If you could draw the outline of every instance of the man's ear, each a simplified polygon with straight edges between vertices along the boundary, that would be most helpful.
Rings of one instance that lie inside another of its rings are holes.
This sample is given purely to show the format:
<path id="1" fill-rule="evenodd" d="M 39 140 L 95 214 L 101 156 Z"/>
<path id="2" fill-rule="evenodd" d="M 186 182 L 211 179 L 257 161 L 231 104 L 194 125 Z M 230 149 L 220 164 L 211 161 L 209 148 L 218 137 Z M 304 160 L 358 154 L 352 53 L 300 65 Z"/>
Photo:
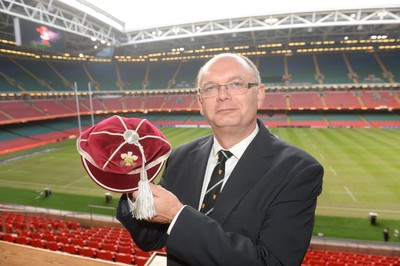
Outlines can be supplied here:
<path id="1" fill-rule="evenodd" d="M 200 113 L 203 117 L 204 116 L 203 107 L 203 99 L 200 93 L 197 93 L 196 98 L 197 96 L 197 104 L 200 109 Z"/>
<path id="2" fill-rule="evenodd" d="M 258 88 L 257 97 L 257 103 L 258 109 L 261 108 L 264 103 L 265 95 L 265 86 L 264 84 L 260 84 Z"/>

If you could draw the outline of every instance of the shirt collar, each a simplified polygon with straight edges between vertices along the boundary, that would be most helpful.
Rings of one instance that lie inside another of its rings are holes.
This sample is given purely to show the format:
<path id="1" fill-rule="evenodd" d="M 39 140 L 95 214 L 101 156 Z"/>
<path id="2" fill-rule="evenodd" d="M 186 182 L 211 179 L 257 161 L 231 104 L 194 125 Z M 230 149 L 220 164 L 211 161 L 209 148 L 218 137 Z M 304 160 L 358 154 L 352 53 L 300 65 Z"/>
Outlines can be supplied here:
<path id="1" fill-rule="evenodd" d="M 243 154 L 248 146 L 255 137 L 259 131 L 259 127 L 256 123 L 256 127 L 252 133 L 247 137 L 229 149 L 229 150 L 233 155 L 238 161 Z M 219 150 L 224 149 L 217 140 L 214 135 L 214 143 L 212 149 L 212 155 L 216 158 L 217 158 L 217 154 Z"/>

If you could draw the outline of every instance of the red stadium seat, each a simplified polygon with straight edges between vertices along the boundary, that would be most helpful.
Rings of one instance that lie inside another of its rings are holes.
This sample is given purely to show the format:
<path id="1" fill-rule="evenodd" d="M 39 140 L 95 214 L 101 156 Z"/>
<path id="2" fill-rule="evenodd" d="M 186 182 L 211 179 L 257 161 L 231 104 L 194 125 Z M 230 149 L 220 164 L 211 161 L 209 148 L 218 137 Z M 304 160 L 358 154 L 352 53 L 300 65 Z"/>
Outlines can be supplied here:
<path id="1" fill-rule="evenodd" d="M 75 255 L 77 254 L 77 247 L 71 244 L 72 245 L 68 244 L 60 244 L 61 247 L 60 250 L 67 253 Z"/>
<path id="2" fill-rule="evenodd" d="M 110 244 L 116 246 L 118 242 L 118 239 L 114 239 L 106 238 L 105 240 L 104 238 L 103 245 L 106 244 Z"/>
<path id="3" fill-rule="evenodd" d="M 332 266 L 343 266 L 344 265 L 343 261 L 339 262 L 335 261 L 329 261 L 325 263 L 327 264 L 325 265 L 329 266 L 327 265 Z"/>
<path id="4" fill-rule="evenodd" d="M 43 248 L 44 246 L 44 241 L 40 239 L 32 239 L 30 243 L 30 244 L 32 247 Z"/>
<path id="5" fill-rule="evenodd" d="M 87 257 L 94 258 L 96 254 L 96 252 L 93 248 L 85 247 L 82 247 L 78 248 L 78 255 L 81 255 Z"/>
<path id="6" fill-rule="evenodd" d="M 78 222 L 74 222 L 68 221 L 66 223 L 66 227 L 73 230 L 76 230 L 80 228 L 80 224 Z"/>
<path id="7" fill-rule="evenodd" d="M 30 234 L 30 238 L 35 239 L 42 239 L 42 234 L 37 232 L 33 232 Z"/>
<path id="8" fill-rule="evenodd" d="M 18 232 L 19 236 L 30 237 L 30 233 L 32 232 L 29 231 L 20 231 Z"/>
<path id="9" fill-rule="evenodd" d="M 93 237 L 90 237 L 90 241 L 96 242 L 98 243 L 102 243 L 104 239 L 106 236 L 99 236 L 97 235 Z"/>
<path id="10" fill-rule="evenodd" d="M 103 243 L 102 246 L 102 250 L 112 251 L 116 252 L 114 251 L 117 251 L 117 248 L 115 244 L 109 243 Z"/>
<path id="11" fill-rule="evenodd" d="M 149 259 L 149 257 L 138 256 L 134 255 L 134 263 L 138 266 L 144 266 L 147 262 Z"/>
<path id="12" fill-rule="evenodd" d="M 97 249 L 101 249 L 102 245 L 100 242 L 96 241 L 89 240 L 91 241 L 86 241 L 86 246 Z"/>
<path id="13" fill-rule="evenodd" d="M 4 234 L 2 238 L 3 241 L 11 242 L 15 242 L 16 236 L 9 234 Z"/>
<path id="14" fill-rule="evenodd" d="M 42 238 L 47 241 L 56 241 L 56 237 L 54 235 L 50 234 L 43 234 Z"/>
<path id="15" fill-rule="evenodd" d="M 107 250 L 98 250 L 96 253 L 96 258 L 102 259 L 105 260 L 113 261 L 114 259 L 115 253 Z"/>
<path id="16" fill-rule="evenodd" d="M 56 251 L 60 250 L 60 244 L 58 242 L 54 241 L 46 241 L 45 244 L 45 248 L 51 250 Z"/>
<path id="17" fill-rule="evenodd" d="M 133 255 L 129 254 L 117 253 L 115 255 L 115 261 L 118 262 L 130 264 L 133 264 L 134 260 L 134 259 Z"/>
<path id="18" fill-rule="evenodd" d="M 123 235 L 119 237 L 119 242 L 122 243 L 127 243 L 125 244 L 129 243 L 132 243 L 133 241 L 131 237 L 129 236 L 128 236 Z"/>
<path id="19" fill-rule="evenodd" d="M 11 223 L 7 223 L 6 221 L 5 229 L 6 231 L 4 232 L 9 233 L 13 233 L 15 231 L 12 224 Z"/>
<path id="20" fill-rule="evenodd" d="M 75 238 L 71 239 L 71 244 L 73 244 L 73 245 L 82 247 L 85 246 L 85 241 L 82 239 L 78 238 Z"/>
<path id="21" fill-rule="evenodd" d="M 115 241 L 119 239 L 120 239 L 120 234 L 118 233 L 111 233 L 107 235 L 106 234 L 106 239 L 109 239 Z"/>
<path id="22" fill-rule="evenodd" d="M 29 238 L 25 236 L 19 236 L 15 239 L 15 243 L 23 245 L 29 245 L 30 243 L 30 238 Z"/>
<path id="23" fill-rule="evenodd" d="M 57 241 L 64 244 L 68 244 L 70 243 L 70 239 L 67 237 L 63 236 L 59 236 L 58 238 L 57 236 Z"/>
<path id="24" fill-rule="evenodd" d="M 313 259 L 309 260 L 306 264 L 306 265 L 311 266 L 326 266 L 326 265 L 325 261 L 321 260 L 316 260 Z"/>
<path id="25" fill-rule="evenodd" d="M 117 248 L 118 253 L 131 254 L 135 253 L 134 252 L 132 247 L 130 246 L 124 246 L 118 245 Z"/>
<path id="26" fill-rule="evenodd" d="M 23 221 L 14 221 L 12 224 L 12 225 L 15 231 L 16 230 L 24 230 L 26 226 L 26 223 Z"/>

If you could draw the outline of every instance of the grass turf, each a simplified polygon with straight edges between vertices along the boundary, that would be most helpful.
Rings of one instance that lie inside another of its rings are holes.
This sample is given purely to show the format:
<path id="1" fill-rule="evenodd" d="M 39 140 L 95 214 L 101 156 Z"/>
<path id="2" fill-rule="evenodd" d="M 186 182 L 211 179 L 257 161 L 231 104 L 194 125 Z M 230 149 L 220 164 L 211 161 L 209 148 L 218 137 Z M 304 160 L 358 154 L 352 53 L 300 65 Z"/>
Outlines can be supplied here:
<path id="1" fill-rule="evenodd" d="M 353 239 L 382 240 L 383 227 L 400 228 L 400 180 L 398 176 L 400 165 L 398 160 L 400 137 L 399 130 L 367 129 L 336 129 L 272 128 L 272 132 L 281 138 L 309 152 L 323 164 L 325 169 L 323 192 L 319 199 L 314 234 L 321 232 L 326 236 Z M 86 174 L 82 167 L 75 145 L 75 139 L 0 156 L 0 202 L 7 202 L 58 209 L 87 212 L 89 204 L 104 206 L 115 207 L 117 199 L 110 203 L 105 203 L 104 190 L 96 185 Z M 211 133 L 209 128 L 198 129 L 178 128 L 163 128 L 162 130 L 174 147 L 203 135 Z M 368 215 L 370 211 L 378 213 L 378 224 L 373 226 L 368 223 Z M 47 187 L 54 192 L 49 198 L 39 198 L 37 193 Z M 112 193 L 114 200 L 120 196 L 116 193 Z M 400 241 L 392 237 L 391 241 Z"/>

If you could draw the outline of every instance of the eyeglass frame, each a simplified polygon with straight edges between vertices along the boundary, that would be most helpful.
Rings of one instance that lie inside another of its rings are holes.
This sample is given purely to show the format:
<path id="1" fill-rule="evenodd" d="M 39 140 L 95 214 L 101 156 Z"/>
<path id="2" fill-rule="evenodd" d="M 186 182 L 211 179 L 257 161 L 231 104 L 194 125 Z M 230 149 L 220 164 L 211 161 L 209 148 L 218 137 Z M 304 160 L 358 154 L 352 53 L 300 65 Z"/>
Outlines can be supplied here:
<path id="1" fill-rule="evenodd" d="M 197 88 L 198 93 L 200 93 L 203 97 L 204 98 L 211 98 L 217 96 L 220 89 L 220 88 L 224 86 L 227 90 L 227 91 L 230 95 L 231 93 L 229 90 L 228 86 L 234 83 L 240 83 L 244 85 L 244 88 L 249 89 L 255 86 L 258 86 L 262 83 L 255 82 L 251 83 L 247 82 L 248 83 L 244 82 L 233 81 L 225 84 L 207 83 L 210 84 L 218 86 L 217 94 L 213 96 L 205 96 L 205 95 L 201 87 Z M 248 91 L 244 90 L 240 93 L 233 93 L 233 95 L 238 95 L 243 94 Z"/>

